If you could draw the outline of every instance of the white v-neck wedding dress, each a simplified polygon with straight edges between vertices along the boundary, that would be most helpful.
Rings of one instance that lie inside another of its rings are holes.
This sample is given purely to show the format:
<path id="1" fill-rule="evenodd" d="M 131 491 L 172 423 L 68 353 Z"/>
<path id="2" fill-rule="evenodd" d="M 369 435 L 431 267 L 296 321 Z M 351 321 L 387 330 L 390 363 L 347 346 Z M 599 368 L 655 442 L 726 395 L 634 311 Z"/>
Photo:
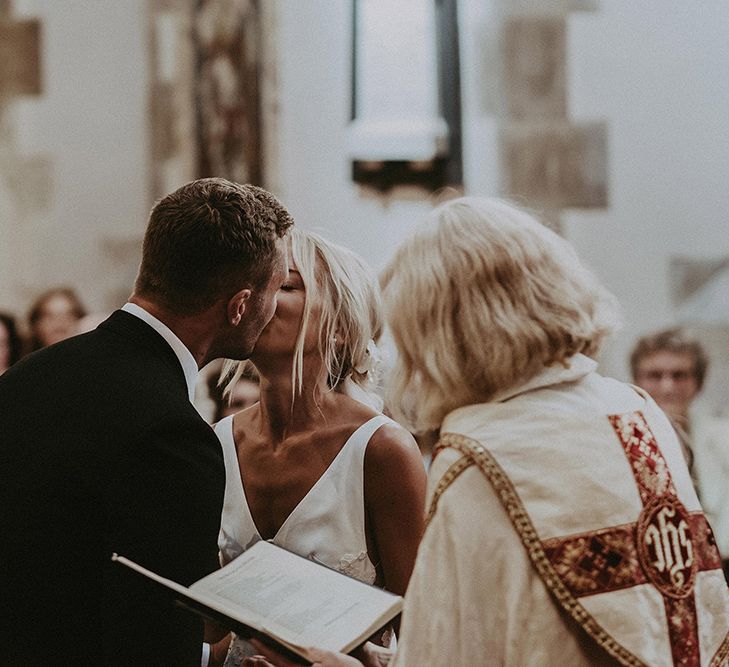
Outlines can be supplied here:
<path id="1" fill-rule="evenodd" d="M 361 425 L 348 439 L 330 465 L 286 519 L 270 542 L 370 584 L 375 582 L 376 570 L 368 555 L 365 531 L 364 484 L 364 458 L 367 445 L 372 435 L 383 425 L 392 422 L 387 416 L 379 415 Z M 262 538 L 253 520 L 242 482 L 233 434 L 233 415 L 218 422 L 214 429 L 222 444 L 226 473 L 226 487 L 218 542 L 222 564 L 228 563 Z M 232 645 L 225 663 L 226 667 L 238 666 L 244 657 L 251 654 L 248 644 L 236 637 Z"/>

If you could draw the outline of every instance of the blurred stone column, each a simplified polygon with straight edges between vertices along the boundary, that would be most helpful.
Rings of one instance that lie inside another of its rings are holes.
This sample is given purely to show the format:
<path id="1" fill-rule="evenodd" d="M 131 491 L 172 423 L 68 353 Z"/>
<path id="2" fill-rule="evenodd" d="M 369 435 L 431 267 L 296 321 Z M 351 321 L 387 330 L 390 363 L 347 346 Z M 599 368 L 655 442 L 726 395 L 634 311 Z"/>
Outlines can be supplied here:
<path id="1" fill-rule="evenodd" d="M 258 0 L 149 0 L 149 16 L 152 83 L 150 93 L 152 182 L 153 198 L 158 198 L 196 177 L 221 176 L 239 182 L 263 183 L 263 147 L 261 109 L 261 73 L 264 66 L 263 54 L 262 13 Z"/>
<path id="2" fill-rule="evenodd" d="M 503 0 L 502 49 L 502 97 L 504 101 L 501 116 L 501 158 L 503 178 L 502 189 L 505 195 L 541 212 L 543 221 L 557 231 L 561 230 L 560 213 L 564 208 L 602 208 L 607 206 L 607 125 L 602 121 L 574 122 L 568 116 L 566 80 L 566 25 L 568 14 L 575 10 L 594 10 L 597 3 L 586 0 L 545 0 L 536 4 L 525 0 Z"/>
<path id="3" fill-rule="evenodd" d="M 19 294 L 30 297 L 33 292 L 36 264 L 33 221 L 36 214 L 44 210 L 49 201 L 52 184 L 51 161 L 44 155 L 24 155 L 16 142 L 17 123 L 15 101 L 22 98 L 39 97 L 42 93 L 41 44 L 41 25 L 38 19 L 14 17 L 10 0 L 0 0 L 0 307 L 14 304 Z"/>
<path id="4" fill-rule="evenodd" d="M 197 176 L 198 149 L 196 135 L 195 90 L 195 53 L 193 37 L 196 0 L 149 0 L 148 11 L 148 21 L 150 52 L 150 122 L 151 198 L 156 200 Z"/>
<path id="5" fill-rule="evenodd" d="M 196 63 L 196 106 L 197 110 L 198 176 L 222 176 L 238 182 L 262 184 L 261 110 L 260 77 L 262 46 L 260 9 L 258 0 L 199 0 L 195 18 L 194 40 Z"/>

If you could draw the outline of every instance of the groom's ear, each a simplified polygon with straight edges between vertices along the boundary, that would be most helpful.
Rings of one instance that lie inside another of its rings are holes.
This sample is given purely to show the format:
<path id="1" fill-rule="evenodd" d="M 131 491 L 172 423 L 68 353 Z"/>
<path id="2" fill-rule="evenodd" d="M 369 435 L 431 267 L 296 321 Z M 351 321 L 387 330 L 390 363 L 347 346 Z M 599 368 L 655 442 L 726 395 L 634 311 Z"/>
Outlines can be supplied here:
<path id="1" fill-rule="evenodd" d="M 246 309 L 247 302 L 250 298 L 252 291 L 248 288 L 241 290 L 228 300 L 226 312 L 228 322 L 233 326 L 238 326 L 242 319 Z"/>

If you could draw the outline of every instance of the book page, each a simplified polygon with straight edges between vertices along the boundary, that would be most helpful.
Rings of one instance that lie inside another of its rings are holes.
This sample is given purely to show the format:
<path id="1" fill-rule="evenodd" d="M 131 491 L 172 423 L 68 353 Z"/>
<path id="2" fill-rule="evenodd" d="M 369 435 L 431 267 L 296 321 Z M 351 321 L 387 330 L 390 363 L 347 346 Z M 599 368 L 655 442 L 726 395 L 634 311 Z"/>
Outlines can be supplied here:
<path id="1" fill-rule="evenodd" d="M 348 652 L 400 611 L 402 604 L 402 598 L 312 562 L 265 541 L 260 541 L 222 569 L 193 584 L 189 589 L 205 598 L 225 601 L 230 615 L 292 646 L 304 647 L 315 646 L 330 650 Z"/>

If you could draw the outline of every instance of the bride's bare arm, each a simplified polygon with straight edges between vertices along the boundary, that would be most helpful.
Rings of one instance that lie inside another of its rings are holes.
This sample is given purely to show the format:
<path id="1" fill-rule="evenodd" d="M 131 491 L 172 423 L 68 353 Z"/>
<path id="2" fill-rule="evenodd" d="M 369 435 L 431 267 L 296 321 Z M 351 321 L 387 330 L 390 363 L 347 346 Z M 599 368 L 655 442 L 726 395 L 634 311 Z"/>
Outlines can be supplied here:
<path id="1" fill-rule="evenodd" d="M 397 594 L 404 595 L 413 567 L 423 527 L 426 475 L 421 454 L 412 435 L 400 426 L 388 424 L 376 431 L 367 447 L 365 458 L 365 500 L 370 537 L 375 546 L 387 589 Z"/>

